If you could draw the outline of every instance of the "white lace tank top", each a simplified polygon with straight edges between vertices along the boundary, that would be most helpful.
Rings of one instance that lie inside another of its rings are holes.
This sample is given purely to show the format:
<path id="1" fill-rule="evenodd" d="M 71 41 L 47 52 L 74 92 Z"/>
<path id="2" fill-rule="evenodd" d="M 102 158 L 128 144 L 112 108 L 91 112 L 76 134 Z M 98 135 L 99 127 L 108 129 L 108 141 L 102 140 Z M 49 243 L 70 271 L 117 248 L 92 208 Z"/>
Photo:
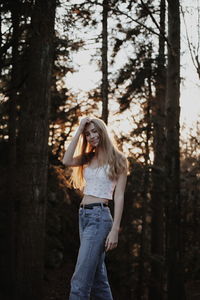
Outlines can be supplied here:
<path id="1" fill-rule="evenodd" d="M 114 181 L 110 180 L 107 174 L 107 173 L 109 166 L 105 165 L 97 168 L 93 168 L 89 166 L 85 167 L 83 171 L 83 175 L 86 183 L 83 193 L 86 195 L 89 195 L 101 198 L 109 199 L 111 200 L 112 198 L 114 189 L 116 185 L 116 181 Z"/>

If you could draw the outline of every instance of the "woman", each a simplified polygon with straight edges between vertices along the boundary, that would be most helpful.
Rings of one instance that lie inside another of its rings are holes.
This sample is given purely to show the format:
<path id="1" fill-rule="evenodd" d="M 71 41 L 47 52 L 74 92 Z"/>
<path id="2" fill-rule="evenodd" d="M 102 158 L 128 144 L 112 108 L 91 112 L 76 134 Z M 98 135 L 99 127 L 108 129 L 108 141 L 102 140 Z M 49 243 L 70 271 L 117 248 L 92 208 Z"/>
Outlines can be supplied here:
<path id="1" fill-rule="evenodd" d="M 113 249 L 117 246 L 118 240 L 118 235 L 123 208 L 124 196 L 127 174 L 127 161 L 123 154 L 117 150 L 109 137 L 106 126 L 101 119 L 87 117 L 81 120 L 79 127 L 74 137 L 68 147 L 63 159 L 64 165 L 73 167 L 72 180 L 75 188 L 83 189 L 84 196 L 80 205 L 79 214 L 80 246 L 76 267 L 71 280 L 71 288 L 69 300 L 89 300 L 90 296 L 100 300 L 109 300 L 113 299 L 108 281 L 106 269 L 104 262 L 105 252 Z M 114 193 L 114 219 L 112 219 L 108 205 L 109 200 L 113 200 L 113 191 Z"/>

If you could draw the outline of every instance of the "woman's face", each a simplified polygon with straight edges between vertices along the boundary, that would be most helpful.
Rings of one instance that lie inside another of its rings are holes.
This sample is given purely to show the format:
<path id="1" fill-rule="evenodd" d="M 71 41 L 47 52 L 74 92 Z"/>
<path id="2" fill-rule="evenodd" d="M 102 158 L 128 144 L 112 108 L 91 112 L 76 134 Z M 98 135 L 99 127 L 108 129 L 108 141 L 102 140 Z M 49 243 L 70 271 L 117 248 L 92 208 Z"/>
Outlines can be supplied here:
<path id="1" fill-rule="evenodd" d="M 99 145 L 100 139 L 99 133 L 98 133 L 96 128 L 94 124 L 91 122 L 85 127 L 85 131 L 84 131 L 87 142 L 93 147 L 97 147 Z"/>

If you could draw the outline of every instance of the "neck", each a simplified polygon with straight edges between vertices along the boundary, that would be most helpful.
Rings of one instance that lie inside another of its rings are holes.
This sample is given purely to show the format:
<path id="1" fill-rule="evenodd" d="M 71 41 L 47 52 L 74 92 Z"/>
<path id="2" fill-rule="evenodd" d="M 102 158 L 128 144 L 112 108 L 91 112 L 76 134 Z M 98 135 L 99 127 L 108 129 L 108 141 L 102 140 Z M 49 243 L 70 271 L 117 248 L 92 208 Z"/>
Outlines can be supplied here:
<path id="1" fill-rule="evenodd" d="M 95 151 L 95 157 L 100 165 L 102 162 L 104 162 L 104 158 L 103 160 L 104 156 L 104 154 L 101 148 L 96 148 Z"/>

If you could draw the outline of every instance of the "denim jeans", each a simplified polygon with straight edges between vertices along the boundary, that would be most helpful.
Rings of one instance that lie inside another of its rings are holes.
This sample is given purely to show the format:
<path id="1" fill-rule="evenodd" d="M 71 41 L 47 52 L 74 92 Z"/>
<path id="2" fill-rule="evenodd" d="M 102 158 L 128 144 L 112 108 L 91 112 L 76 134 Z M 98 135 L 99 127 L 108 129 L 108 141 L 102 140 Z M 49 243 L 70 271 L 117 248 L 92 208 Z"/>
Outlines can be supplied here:
<path id="1" fill-rule="evenodd" d="M 108 281 L 106 268 L 104 260 L 105 258 L 105 241 L 107 236 L 111 229 L 113 220 L 108 207 L 100 206 L 94 206 L 92 209 L 82 208 L 79 209 L 79 223 L 80 243 L 80 247 L 76 265 L 74 273 L 71 280 L 71 289 L 70 293 L 69 300 L 89 300 L 90 298 L 96 300 L 113 300 L 112 295 Z"/>

